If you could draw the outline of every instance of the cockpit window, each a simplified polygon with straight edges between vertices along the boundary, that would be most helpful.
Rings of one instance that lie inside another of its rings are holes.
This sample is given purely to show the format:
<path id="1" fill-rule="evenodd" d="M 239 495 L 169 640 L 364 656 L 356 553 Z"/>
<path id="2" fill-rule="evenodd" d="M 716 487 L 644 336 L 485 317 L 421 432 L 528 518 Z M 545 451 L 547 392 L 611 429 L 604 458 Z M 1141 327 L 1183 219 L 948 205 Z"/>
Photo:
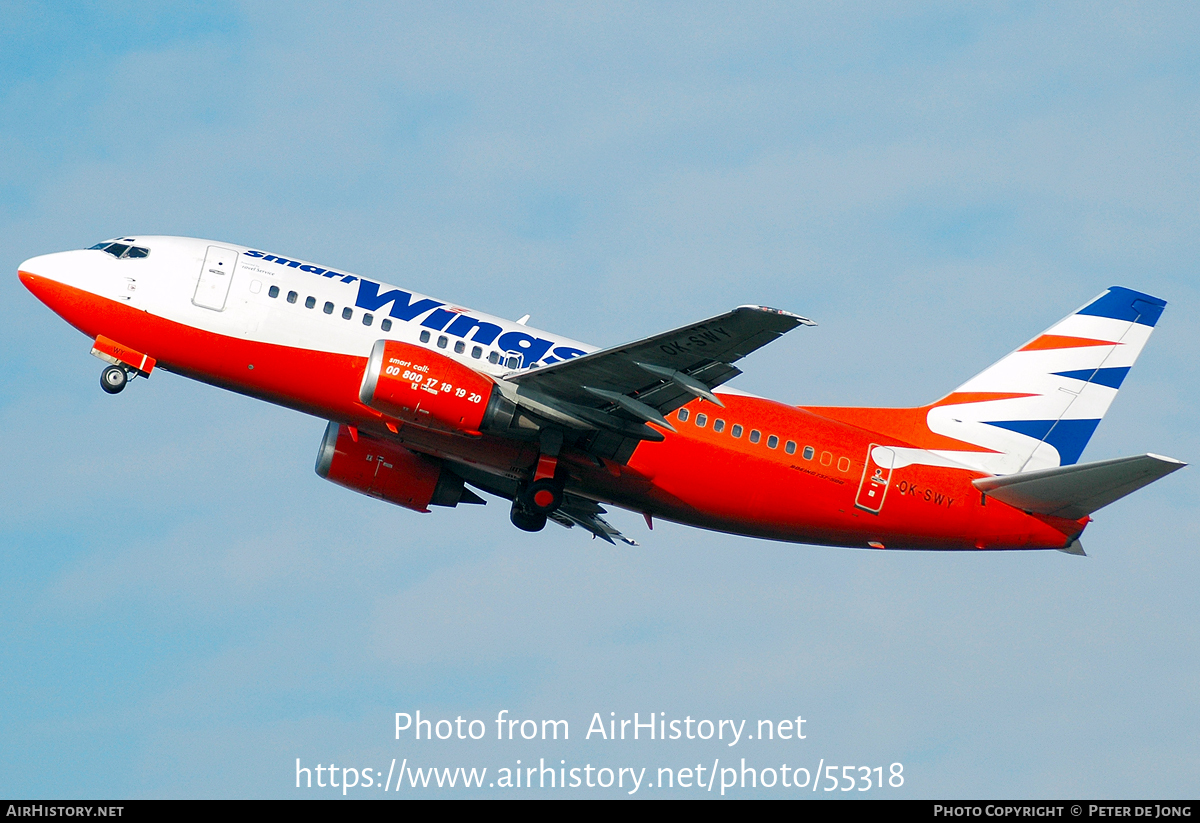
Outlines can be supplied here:
<path id="1" fill-rule="evenodd" d="M 102 250 L 118 258 L 147 258 L 150 252 L 149 248 L 132 246 L 124 243 L 106 241 L 89 248 L 92 250 Z"/>

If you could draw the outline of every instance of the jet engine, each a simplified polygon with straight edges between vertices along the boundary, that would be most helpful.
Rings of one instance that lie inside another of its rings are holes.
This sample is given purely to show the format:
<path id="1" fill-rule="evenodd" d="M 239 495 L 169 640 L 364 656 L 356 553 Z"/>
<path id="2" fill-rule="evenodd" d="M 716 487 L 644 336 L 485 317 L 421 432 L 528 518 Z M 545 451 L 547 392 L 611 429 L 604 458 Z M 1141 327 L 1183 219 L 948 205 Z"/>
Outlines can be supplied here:
<path id="1" fill-rule="evenodd" d="M 360 433 L 354 438 L 349 427 L 329 422 L 317 458 L 315 469 L 319 476 L 352 490 L 421 512 L 428 512 L 430 505 L 454 507 L 459 503 L 481 503 L 485 502 L 464 486 L 462 479 L 446 468 L 441 460 L 412 452 L 398 445 Z"/>
<path id="2" fill-rule="evenodd" d="M 378 340 L 372 350 L 360 390 L 360 402 L 395 417 L 427 428 L 436 428 L 477 436 L 482 429 L 494 428 L 505 429 L 512 416 L 512 404 L 503 399 L 492 378 L 439 353 L 401 341 Z"/>

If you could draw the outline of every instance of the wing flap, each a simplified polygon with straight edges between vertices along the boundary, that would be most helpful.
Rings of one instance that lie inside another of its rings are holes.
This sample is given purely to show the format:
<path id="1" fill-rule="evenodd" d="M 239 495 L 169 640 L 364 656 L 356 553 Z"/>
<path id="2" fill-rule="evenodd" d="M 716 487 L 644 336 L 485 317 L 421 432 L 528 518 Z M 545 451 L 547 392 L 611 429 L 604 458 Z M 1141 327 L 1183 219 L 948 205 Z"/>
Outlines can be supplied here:
<path id="1" fill-rule="evenodd" d="M 592 501 L 575 495 L 568 494 L 561 507 L 547 517 L 567 529 L 577 525 L 614 546 L 617 540 L 631 546 L 639 546 L 636 542 L 626 537 L 601 516 L 606 512 L 604 508 Z"/>
<path id="2" fill-rule="evenodd" d="M 1003 476 L 975 479 L 973 485 L 990 496 L 1022 510 L 1072 519 L 1079 519 L 1187 465 L 1175 459 L 1153 454 L 1135 456 L 1052 468 Z"/>

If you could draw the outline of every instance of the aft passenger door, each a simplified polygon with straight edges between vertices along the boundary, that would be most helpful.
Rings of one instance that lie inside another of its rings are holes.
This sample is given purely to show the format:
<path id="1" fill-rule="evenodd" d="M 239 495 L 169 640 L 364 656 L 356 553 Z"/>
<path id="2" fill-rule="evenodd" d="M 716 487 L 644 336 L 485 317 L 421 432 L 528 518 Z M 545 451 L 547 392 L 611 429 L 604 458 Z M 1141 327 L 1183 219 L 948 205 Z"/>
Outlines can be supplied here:
<path id="1" fill-rule="evenodd" d="M 233 250 L 217 246 L 208 246 L 193 299 L 194 305 L 223 312 L 239 254 Z"/>
<path id="2" fill-rule="evenodd" d="M 870 444 L 859 489 L 856 498 L 855 505 L 859 508 L 875 514 L 880 512 L 888 489 L 896 452 L 889 448 Z"/>

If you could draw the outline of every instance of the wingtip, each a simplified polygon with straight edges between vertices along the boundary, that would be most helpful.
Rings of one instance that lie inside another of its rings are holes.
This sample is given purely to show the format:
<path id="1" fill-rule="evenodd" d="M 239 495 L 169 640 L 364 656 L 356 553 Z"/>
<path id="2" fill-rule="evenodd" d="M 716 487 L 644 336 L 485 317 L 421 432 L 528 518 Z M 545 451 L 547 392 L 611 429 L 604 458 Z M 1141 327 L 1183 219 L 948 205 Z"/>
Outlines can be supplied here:
<path id="1" fill-rule="evenodd" d="M 734 311 L 740 311 L 744 310 L 769 313 L 787 317 L 796 321 L 799 325 L 812 326 L 817 326 L 816 322 L 806 317 L 785 310 L 759 305 L 747 304 L 736 307 Z"/>
<path id="2" fill-rule="evenodd" d="M 1165 463 L 1176 464 L 1176 468 L 1171 470 L 1173 471 L 1188 466 L 1186 462 L 1167 456 L 1161 455 L 1154 453 L 1147 453 L 1147 456 Z"/>

